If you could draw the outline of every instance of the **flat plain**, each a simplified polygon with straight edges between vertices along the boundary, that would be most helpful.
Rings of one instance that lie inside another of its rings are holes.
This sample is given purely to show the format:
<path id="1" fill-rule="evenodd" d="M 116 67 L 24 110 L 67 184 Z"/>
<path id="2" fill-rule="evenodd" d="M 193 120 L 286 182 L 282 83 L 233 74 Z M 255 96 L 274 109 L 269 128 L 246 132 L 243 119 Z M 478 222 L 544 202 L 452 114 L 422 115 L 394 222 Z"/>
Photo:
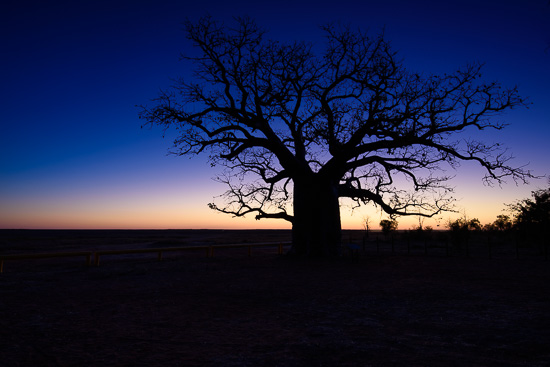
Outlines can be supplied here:
<path id="1" fill-rule="evenodd" d="M 376 241 L 371 238 L 356 260 L 345 254 L 338 260 L 300 260 L 278 255 L 276 247 L 254 248 L 250 256 L 245 248 L 219 249 L 212 258 L 199 251 L 166 254 L 160 262 L 153 253 L 103 256 L 100 266 L 86 266 L 83 257 L 6 261 L 0 280 L 0 365 L 13 366 L 477 366 L 549 366 L 550 353 L 550 262 L 530 251 L 517 258 L 512 248 L 506 251 L 494 248 L 490 257 L 486 248 L 473 248 L 467 257 L 463 252 L 449 253 L 443 246 L 423 247 L 422 243 Z M 290 239 L 289 231 L 0 231 L 0 254 L 145 248 L 286 242 Z M 360 243 L 361 232 L 344 233 L 344 239 Z"/>

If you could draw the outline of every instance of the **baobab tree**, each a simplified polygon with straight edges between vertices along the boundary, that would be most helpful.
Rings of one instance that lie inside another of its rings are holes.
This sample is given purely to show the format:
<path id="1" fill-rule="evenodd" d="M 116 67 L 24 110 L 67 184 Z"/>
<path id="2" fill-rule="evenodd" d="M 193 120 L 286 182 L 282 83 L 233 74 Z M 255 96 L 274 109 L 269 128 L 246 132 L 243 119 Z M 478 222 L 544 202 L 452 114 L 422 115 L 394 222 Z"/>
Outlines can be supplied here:
<path id="1" fill-rule="evenodd" d="M 185 22 L 186 35 L 197 53 L 183 56 L 195 74 L 188 80 L 176 79 L 173 86 L 161 92 L 150 106 L 142 106 L 140 117 L 146 121 L 145 125 L 158 125 L 179 131 L 172 152 L 181 155 L 195 155 L 208 152 L 211 164 L 225 167 L 217 180 L 229 185 L 222 204 L 208 204 L 213 209 L 236 216 L 255 215 L 256 219 L 275 218 L 292 222 L 292 253 L 303 256 L 334 256 L 339 253 L 341 230 L 339 198 L 348 198 L 358 205 L 372 203 L 391 216 L 417 215 L 431 217 L 452 208 L 451 188 L 446 170 L 454 168 L 462 161 L 474 161 L 483 167 L 486 182 L 500 182 L 507 178 L 524 181 L 531 176 L 530 172 L 508 165 L 511 158 L 498 144 L 486 144 L 468 138 L 468 130 L 502 129 L 505 125 L 492 119 L 495 115 L 524 104 L 516 88 L 504 89 L 497 83 L 478 83 L 482 66 L 477 64 L 468 65 L 452 74 L 428 75 L 408 71 L 382 35 L 371 37 L 362 31 L 331 24 L 320 29 L 325 35 L 325 48 L 320 53 L 316 45 L 300 42 L 286 44 L 271 40 L 250 18 L 237 18 L 231 28 L 206 16 L 197 22 Z"/>

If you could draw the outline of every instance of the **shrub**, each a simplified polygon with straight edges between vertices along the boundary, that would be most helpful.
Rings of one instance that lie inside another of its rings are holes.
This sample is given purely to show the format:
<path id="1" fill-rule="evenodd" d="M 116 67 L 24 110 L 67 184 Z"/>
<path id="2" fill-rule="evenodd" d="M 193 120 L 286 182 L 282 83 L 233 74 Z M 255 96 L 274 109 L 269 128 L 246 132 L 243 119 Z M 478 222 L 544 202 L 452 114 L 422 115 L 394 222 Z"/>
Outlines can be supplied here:
<path id="1" fill-rule="evenodd" d="M 381 228 L 383 233 L 386 235 L 387 235 L 396 230 L 397 230 L 398 226 L 398 222 L 394 219 L 389 220 L 385 219 L 383 220 L 381 220 L 380 225 Z"/>
<path id="2" fill-rule="evenodd" d="M 540 242 L 548 238 L 548 234 L 550 227 L 550 188 L 534 191 L 532 193 L 533 199 L 526 199 L 510 205 L 508 205 L 514 216 L 513 226 L 522 232 L 521 238 L 528 240 L 532 240 Z"/>
<path id="3" fill-rule="evenodd" d="M 465 217 L 457 219 L 453 221 L 449 220 L 447 224 L 449 231 L 451 239 L 452 244 L 456 247 L 461 248 L 469 239 L 470 235 L 470 231 L 474 230 L 477 231 L 481 230 L 481 225 L 480 221 L 476 218 L 469 220 Z"/>

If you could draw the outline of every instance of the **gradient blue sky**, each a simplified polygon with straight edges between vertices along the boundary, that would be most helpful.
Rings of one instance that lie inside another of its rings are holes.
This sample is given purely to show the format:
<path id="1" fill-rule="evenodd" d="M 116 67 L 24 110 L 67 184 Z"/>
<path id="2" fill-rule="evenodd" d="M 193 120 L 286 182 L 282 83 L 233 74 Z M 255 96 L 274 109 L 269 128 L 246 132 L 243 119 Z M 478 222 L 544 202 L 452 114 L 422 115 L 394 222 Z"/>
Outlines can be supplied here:
<path id="1" fill-rule="evenodd" d="M 145 104 L 174 78 L 187 72 L 178 55 L 189 47 L 181 28 L 183 19 L 196 20 L 207 12 L 219 19 L 229 19 L 233 16 L 249 15 L 270 32 L 270 36 L 285 41 L 300 40 L 321 42 L 318 25 L 333 21 L 348 22 L 376 33 L 384 27 L 386 35 L 410 69 L 436 73 L 451 72 L 470 62 L 485 61 L 484 78 L 489 81 L 497 80 L 508 86 L 518 85 L 522 94 L 533 103 L 529 109 L 514 110 L 502 118 L 511 124 L 505 131 L 488 133 L 485 140 L 503 142 L 516 155 L 516 165 L 527 164 L 538 176 L 550 173 L 550 6 L 548 0 L 484 1 L 368 1 L 161 1 L 8 1 L 0 7 L 1 48 L 0 69 L 1 132 L 0 137 L 0 228 L 289 228 L 285 222 L 235 218 L 211 211 L 207 207 L 213 196 L 223 193 L 225 187 L 211 179 L 218 171 L 205 164 L 205 156 L 191 159 L 166 155 L 172 140 L 158 129 L 141 129 L 135 105 Z M 505 208 L 504 204 L 529 196 L 531 191 L 547 185 L 546 179 L 535 180 L 528 186 L 517 186 L 512 182 L 501 188 L 483 187 L 481 169 L 473 165 L 463 165 L 455 174 L 457 209 L 484 222 L 492 221 Z M 357 210 L 352 214 L 343 207 L 343 228 L 360 228 L 366 215 L 376 224 L 383 216 L 371 208 Z M 401 229 L 417 223 L 416 219 L 401 219 Z M 442 222 L 454 215 L 443 215 Z"/>

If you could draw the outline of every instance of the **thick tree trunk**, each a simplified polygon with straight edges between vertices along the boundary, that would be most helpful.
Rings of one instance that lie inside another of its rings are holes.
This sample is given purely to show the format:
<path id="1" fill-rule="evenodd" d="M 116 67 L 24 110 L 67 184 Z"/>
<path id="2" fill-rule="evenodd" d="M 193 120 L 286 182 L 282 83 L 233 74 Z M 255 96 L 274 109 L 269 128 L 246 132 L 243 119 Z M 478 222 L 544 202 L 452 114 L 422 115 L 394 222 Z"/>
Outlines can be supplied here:
<path id="1" fill-rule="evenodd" d="M 341 229 L 340 212 L 337 187 L 335 183 L 329 183 L 311 179 L 309 180 L 294 180 L 294 219 L 292 231 L 292 247 L 290 254 L 302 257 L 334 257 L 340 255 L 341 235 Z"/>

